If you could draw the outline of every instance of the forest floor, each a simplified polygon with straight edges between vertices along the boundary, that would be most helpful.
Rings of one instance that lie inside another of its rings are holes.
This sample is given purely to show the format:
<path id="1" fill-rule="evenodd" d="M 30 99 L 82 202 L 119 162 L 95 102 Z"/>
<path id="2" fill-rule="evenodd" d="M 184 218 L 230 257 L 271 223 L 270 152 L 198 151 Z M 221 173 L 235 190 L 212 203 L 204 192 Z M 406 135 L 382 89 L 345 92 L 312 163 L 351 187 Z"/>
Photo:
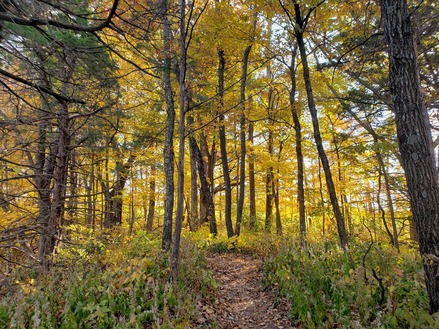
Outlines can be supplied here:
<path id="1" fill-rule="evenodd" d="M 269 329 L 275 329 L 292 328 L 291 322 L 287 317 L 289 305 L 283 302 L 277 303 L 273 294 L 268 291 L 262 291 L 262 274 L 260 270 L 262 262 L 250 255 L 235 253 L 227 253 L 223 254 L 211 253 L 208 257 L 209 267 L 213 272 L 213 278 L 220 284 L 212 303 L 200 305 L 200 317 L 194 327 L 199 328 L 236 329 L 250 329 L 254 328 Z"/>

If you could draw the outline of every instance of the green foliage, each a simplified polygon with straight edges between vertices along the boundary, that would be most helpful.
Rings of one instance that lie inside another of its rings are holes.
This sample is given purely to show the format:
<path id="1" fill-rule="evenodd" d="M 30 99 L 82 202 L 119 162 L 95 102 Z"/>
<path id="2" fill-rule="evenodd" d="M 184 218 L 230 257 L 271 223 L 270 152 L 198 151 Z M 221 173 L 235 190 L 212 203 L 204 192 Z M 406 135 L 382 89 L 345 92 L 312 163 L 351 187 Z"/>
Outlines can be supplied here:
<path id="1" fill-rule="evenodd" d="M 92 238 L 87 230 L 76 228 L 75 233 L 71 233 L 75 242 L 63 248 L 54 260 L 56 264 L 48 276 L 41 275 L 35 279 L 31 279 L 31 273 L 21 273 L 14 278 L 19 293 L 11 293 L 0 301 L 0 328 L 142 328 L 146 327 L 165 328 L 185 327 L 189 323 L 194 312 L 194 306 L 202 295 L 206 296 L 213 287 L 214 283 L 211 275 L 206 268 L 207 262 L 194 243 L 182 240 L 181 279 L 173 283 L 169 283 L 169 257 L 160 250 L 160 240 L 143 232 L 129 238 L 120 232 L 114 232 L 101 239 Z"/>
<path id="2" fill-rule="evenodd" d="M 263 266 L 265 289 L 274 288 L 277 292 L 279 297 L 284 298 L 291 302 L 290 315 L 295 325 L 305 328 L 328 328 L 333 327 L 356 328 L 425 328 L 437 326 L 439 319 L 437 315 L 428 315 L 428 301 L 419 258 L 415 252 L 408 250 L 398 255 L 393 250 L 374 245 L 368 253 L 369 244 L 352 244 L 350 254 L 346 255 L 340 249 L 328 248 L 329 242 L 311 244 L 303 248 L 293 242 L 280 249 L 278 253 L 267 259 Z M 380 286 L 378 280 L 382 280 L 384 291 Z M 381 300 L 382 289 L 384 293 L 384 300 Z"/>

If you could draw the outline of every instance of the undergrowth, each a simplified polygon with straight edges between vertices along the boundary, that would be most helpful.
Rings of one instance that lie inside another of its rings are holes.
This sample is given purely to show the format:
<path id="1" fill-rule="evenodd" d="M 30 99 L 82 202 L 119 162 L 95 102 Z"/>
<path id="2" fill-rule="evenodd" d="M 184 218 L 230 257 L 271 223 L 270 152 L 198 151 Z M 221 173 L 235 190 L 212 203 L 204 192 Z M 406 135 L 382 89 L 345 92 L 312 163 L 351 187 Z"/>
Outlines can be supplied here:
<path id="1" fill-rule="evenodd" d="M 186 239 L 182 239 L 181 254 L 180 278 L 177 282 L 169 283 L 169 256 L 160 250 L 160 239 L 142 232 L 133 237 L 115 233 L 98 239 L 90 236 L 83 232 L 76 232 L 72 238 L 72 243 L 64 246 L 53 260 L 55 265 L 47 276 L 24 268 L 17 270 L 9 279 L 9 292 L 0 300 L 0 328 L 154 328 L 186 328 L 190 322 L 198 299 L 208 294 L 214 283 L 210 272 L 206 270 L 207 266 L 205 258 L 195 244 Z"/>
<path id="2" fill-rule="evenodd" d="M 407 249 L 398 254 L 391 248 L 377 244 L 361 243 L 352 243 L 349 254 L 343 253 L 333 242 L 311 243 L 304 247 L 291 242 L 278 249 L 277 253 L 266 259 L 263 266 L 264 280 L 264 288 L 276 290 L 279 300 L 286 300 L 291 304 L 290 315 L 294 325 L 301 328 L 439 328 L 439 314 L 429 315 L 428 310 L 428 301 L 420 258 L 415 250 Z"/>

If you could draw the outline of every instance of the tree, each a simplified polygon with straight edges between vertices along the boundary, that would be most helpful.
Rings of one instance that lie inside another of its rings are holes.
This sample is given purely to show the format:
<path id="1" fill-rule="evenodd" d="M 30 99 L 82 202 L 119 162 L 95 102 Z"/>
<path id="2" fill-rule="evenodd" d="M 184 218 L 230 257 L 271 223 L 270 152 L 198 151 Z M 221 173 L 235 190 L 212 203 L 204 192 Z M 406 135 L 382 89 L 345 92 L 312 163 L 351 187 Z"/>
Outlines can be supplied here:
<path id="1" fill-rule="evenodd" d="M 184 176 L 185 132 L 185 113 L 187 109 L 188 99 L 187 93 L 188 93 L 186 82 L 186 73 L 187 65 L 186 60 L 188 43 L 187 45 L 186 14 L 186 0 L 179 0 L 179 29 L 180 33 L 179 40 L 179 84 L 180 88 L 179 103 L 179 145 L 178 168 L 177 206 L 174 236 L 172 243 L 172 250 L 170 264 L 170 275 L 171 279 L 176 280 L 178 273 L 179 258 L 180 250 L 180 243 L 184 209 Z"/>
<path id="2" fill-rule="evenodd" d="M 421 90 L 415 45 L 410 16 L 406 0 L 380 0 L 381 8 L 385 26 L 385 34 L 388 45 L 390 90 L 392 97 L 396 120 L 398 142 L 406 178 L 414 220 L 419 238 L 420 252 L 422 256 L 425 273 L 426 284 L 430 302 L 430 313 L 439 311 L 439 189 L 436 177 L 433 147 L 426 107 L 423 99 Z"/>
<path id="3" fill-rule="evenodd" d="M 174 205 L 174 144 L 173 146 L 175 113 L 172 84 L 171 85 L 172 54 L 171 47 L 172 39 L 171 22 L 169 19 L 169 4 L 167 0 L 162 0 L 160 7 L 160 14 L 163 33 L 163 51 L 164 55 L 163 66 L 163 87 L 165 95 L 166 110 L 167 114 L 164 147 L 164 167 L 166 183 L 164 214 L 164 223 L 162 239 L 162 250 L 169 250 L 172 242 L 172 220 Z"/>
<path id="4" fill-rule="evenodd" d="M 225 115 L 224 114 L 224 82 L 225 64 L 224 49 L 218 49 L 218 56 L 219 60 L 218 71 L 218 90 L 219 102 L 218 106 L 219 118 L 220 125 L 219 128 L 220 150 L 221 156 L 221 160 L 223 171 L 225 194 L 225 219 L 227 231 L 227 234 L 229 238 L 234 235 L 233 226 L 231 216 L 232 197 L 231 192 L 231 185 L 229 168 L 227 152 L 226 141 L 226 132 L 224 122 Z"/>
<path id="5" fill-rule="evenodd" d="M 336 219 L 337 227 L 341 246 L 345 251 L 348 247 L 348 240 L 345 226 L 345 222 L 338 201 L 329 163 L 323 144 L 323 142 L 320 131 L 319 122 L 310 76 L 308 61 L 304 39 L 304 32 L 309 20 L 311 14 L 316 10 L 318 6 L 324 3 L 326 1 L 321 1 L 315 6 L 311 7 L 305 15 L 304 15 L 300 6 L 296 1 L 294 4 L 294 20 L 287 9 L 280 0 L 279 2 L 288 16 L 291 22 L 294 26 L 295 35 L 298 45 L 300 56 L 302 62 L 303 76 L 307 96 L 308 106 L 311 116 L 315 142 L 319 157 L 325 174 L 326 182 L 334 215 Z"/>
<path id="6" fill-rule="evenodd" d="M 299 111 L 295 101 L 296 87 L 297 87 L 296 78 L 296 65 L 297 45 L 295 44 L 292 51 L 291 58 L 291 63 L 288 68 L 291 82 L 291 88 L 289 92 L 289 98 L 294 125 L 295 134 L 297 165 L 297 199 L 299 206 L 299 218 L 300 238 L 302 243 L 304 243 L 306 239 L 306 229 L 305 206 L 304 176 L 304 162 L 302 148 L 302 131 L 299 114 Z"/>

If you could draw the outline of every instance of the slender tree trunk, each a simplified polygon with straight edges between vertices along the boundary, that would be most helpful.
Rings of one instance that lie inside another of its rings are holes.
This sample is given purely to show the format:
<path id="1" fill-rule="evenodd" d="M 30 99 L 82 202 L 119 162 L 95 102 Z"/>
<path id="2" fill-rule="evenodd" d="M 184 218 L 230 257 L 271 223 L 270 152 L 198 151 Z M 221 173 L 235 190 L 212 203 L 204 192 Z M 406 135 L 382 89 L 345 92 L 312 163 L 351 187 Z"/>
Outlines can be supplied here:
<path id="1" fill-rule="evenodd" d="M 67 201 L 67 207 L 68 217 L 71 222 L 76 223 L 78 218 L 77 217 L 78 210 L 77 208 L 78 196 L 77 198 L 78 186 L 78 175 L 76 167 L 77 167 L 76 158 L 76 153 L 73 151 L 70 152 L 69 171 L 68 169 L 69 175 L 69 195 Z"/>
<path id="2" fill-rule="evenodd" d="M 237 202 L 237 210 L 236 227 L 235 231 L 236 235 L 240 235 L 241 226 L 243 209 L 245 193 L 245 184 L 246 148 L 246 133 L 245 126 L 246 120 L 245 111 L 247 74 L 248 66 L 248 60 L 252 45 L 248 45 L 245 49 L 242 62 L 242 72 L 241 77 L 240 98 L 241 105 L 240 128 L 240 145 L 241 149 L 240 158 L 239 190 Z"/>
<path id="3" fill-rule="evenodd" d="M 386 232 L 389 238 L 391 243 L 393 242 L 393 236 L 388 226 L 385 214 L 385 211 L 381 204 L 381 196 L 380 198 L 382 187 L 382 171 L 380 167 L 379 170 L 378 183 L 377 200 L 376 198 L 379 211 L 381 214 L 382 221 Z"/>
<path id="4" fill-rule="evenodd" d="M 398 231 L 397 231 L 395 215 L 393 202 L 391 194 L 390 185 L 388 174 L 386 169 L 382 155 L 378 150 L 376 155 L 380 169 L 380 174 L 381 172 L 384 179 L 384 184 L 386 192 L 387 201 L 389 210 L 392 227 L 392 234 L 390 234 L 391 238 L 392 245 L 399 251 Z M 376 146 L 377 141 L 378 140 L 374 140 Z"/>
<path id="5" fill-rule="evenodd" d="M 346 251 L 348 247 L 348 239 L 346 231 L 344 219 L 342 215 L 337 197 L 336 192 L 328 159 L 325 152 L 321 135 L 318 118 L 311 82 L 309 68 L 307 58 L 305 45 L 303 37 L 303 33 L 306 23 L 302 18 L 299 4 L 295 3 L 294 5 L 295 11 L 295 16 L 297 27 L 295 30 L 296 37 L 298 44 L 302 62 L 303 74 L 308 101 L 308 105 L 312 120 L 314 134 L 314 138 L 319 156 L 324 170 L 328 191 L 334 215 L 336 219 L 337 226 L 341 247 Z"/>
<path id="6" fill-rule="evenodd" d="M 250 145 L 249 160 L 249 196 L 250 200 L 249 201 L 250 215 L 249 226 L 252 231 L 256 228 L 256 204 L 255 181 L 255 167 L 253 147 L 254 143 L 254 127 L 253 122 L 249 121 L 249 141 Z"/>
<path id="7" fill-rule="evenodd" d="M 273 184 L 272 188 L 275 207 L 276 230 L 276 232 L 277 236 L 281 236 L 283 233 L 281 217 L 279 201 L 279 188 L 280 182 L 279 178 L 280 172 L 279 167 L 281 163 L 281 154 L 283 147 L 283 142 L 280 143 L 280 144 L 277 162 L 278 164 L 277 174 L 275 179 L 273 179 Z"/>
<path id="8" fill-rule="evenodd" d="M 193 149 L 194 148 L 190 147 L 190 163 L 191 181 L 191 185 L 190 208 L 190 215 L 188 219 L 190 224 L 190 228 L 192 231 L 196 231 L 200 225 L 198 210 L 199 205 L 198 190 L 198 186 L 197 165 Z M 194 121 L 192 116 L 188 116 L 187 121 L 187 126 L 190 127 Z"/>
<path id="9" fill-rule="evenodd" d="M 90 227 L 95 228 L 92 226 L 93 220 L 93 216 L 94 202 L 93 204 L 94 196 L 94 179 L 95 181 L 94 172 L 94 153 L 92 150 L 91 154 L 90 167 L 90 174 L 88 178 L 88 183 L 87 180 L 87 176 L 85 176 L 84 181 L 86 187 L 87 185 L 87 202 L 86 219 L 85 221 L 87 226 Z"/>
<path id="10" fill-rule="evenodd" d="M 179 24 L 180 28 L 179 47 L 180 52 L 179 65 L 179 80 L 180 92 L 179 103 L 180 107 L 179 116 L 179 145 L 178 168 L 177 204 L 175 228 L 172 246 L 172 250 L 170 264 L 170 278 L 176 281 L 178 274 L 181 235 L 184 212 L 184 175 L 185 141 L 185 114 L 188 104 L 188 92 L 186 84 L 186 18 L 186 0 L 180 0 L 179 3 L 180 11 Z"/>
<path id="11" fill-rule="evenodd" d="M 160 9 L 161 21 L 163 32 L 164 45 L 163 48 L 164 57 L 163 66 L 163 86 L 165 94 L 166 110 L 167 114 L 164 147 L 164 160 L 165 182 L 164 222 L 163 226 L 162 245 L 162 249 L 167 251 L 170 249 L 172 240 L 172 229 L 174 202 L 174 144 L 173 146 L 174 130 L 175 112 L 172 85 L 171 82 L 171 63 L 172 57 L 171 48 L 172 38 L 171 23 L 168 16 L 169 4 L 168 0 L 162 0 Z"/>
<path id="12" fill-rule="evenodd" d="M 205 170 L 205 174 L 210 191 L 213 201 L 214 195 L 214 171 L 216 160 L 217 154 L 215 142 L 215 133 L 213 136 L 214 139 L 212 143 L 211 150 L 209 151 L 206 134 L 202 133 L 200 137 L 200 149 Z M 209 205 L 208 199 L 205 193 L 200 193 L 200 224 L 204 223 L 209 221 L 208 217 L 208 213 Z M 203 191 L 203 187 L 200 189 Z"/>
<path id="13" fill-rule="evenodd" d="M 297 48 L 296 44 L 292 52 L 291 65 L 289 66 L 289 70 L 291 82 L 291 88 L 289 92 L 289 97 L 295 132 L 297 168 L 297 197 L 299 208 L 299 214 L 300 238 L 302 245 L 306 240 L 306 228 L 305 205 L 304 178 L 304 163 L 302 149 L 302 142 L 301 125 L 298 110 L 295 103 L 296 83 L 295 61 L 296 59 Z"/>
<path id="14" fill-rule="evenodd" d="M 380 0 L 381 8 L 385 23 L 385 33 L 389 48 L 390 80 L 390 89 L 394 105 L 399 147 L 403 162 L 413 214 L 413 218 L 417 229 L 421 253 L 424 266 L 427 289 L 430 301 L 430 313 L 439 312 L 439 190 L 436 176 L 433 146 L 426 107 L 422 96 L 417 61 L 414 39 L 406 0 Z"/>
<path id="15" fill-rule="evenodd" d="M 191 150 L 193 154 L 197 169 L 200 179 L 202 195 L 206 199 L 207 209 L 206 207 L 207 217 L 207 221 L 209 222 L 210 230 L 210 234 L 218 235 L 217 226 L 215 216 L 215 208 L 213 199 L 213 195 L 209 184 L 206 177 L 204 160 L 203 162 L 201 151 L 198 146 L 194 137 L 190 135 L 189 139 Z"/>
<path id="16" fill-rule="evenodd" d="M 273 167 L 270 166 L 267 170 L 266 179 L 266 197 L 265 220 L 265 232 L 271 232 L 272 222 L 273 195 L 273 188 L 272 190 L 273 184 Z M 268 152 L 271 156 L 273 153 L 273 133 L 270 128 L 268 139 Z"/>
<path id="17" fill-rule="evenodd" d="M 156 185 L 156 169 L 154 164 L 152 164 L 150 168 L 149 185 L 148 209 L 146 225 L 146 230 L 148 231 L 152 231 L 153 223 L 155 215 L 155 211 Z"/>
<path id="18" fill-rule="evenodd" d="M 225 63 L 224 52 L 222 49 L 218 49 L 219 64 L 218 69 L 218 81 L 219 107 L 219 119 L 220 123 L 219 130 L 220 148 L 225 190 L 225 219 L 227 234 L 229 238 L 234 235 L 233 226 L 231 216 L 231 200 L 232 198 L 230 177 L 226 144 L 226 135 L 224 121 L 224 79 Z"/>

